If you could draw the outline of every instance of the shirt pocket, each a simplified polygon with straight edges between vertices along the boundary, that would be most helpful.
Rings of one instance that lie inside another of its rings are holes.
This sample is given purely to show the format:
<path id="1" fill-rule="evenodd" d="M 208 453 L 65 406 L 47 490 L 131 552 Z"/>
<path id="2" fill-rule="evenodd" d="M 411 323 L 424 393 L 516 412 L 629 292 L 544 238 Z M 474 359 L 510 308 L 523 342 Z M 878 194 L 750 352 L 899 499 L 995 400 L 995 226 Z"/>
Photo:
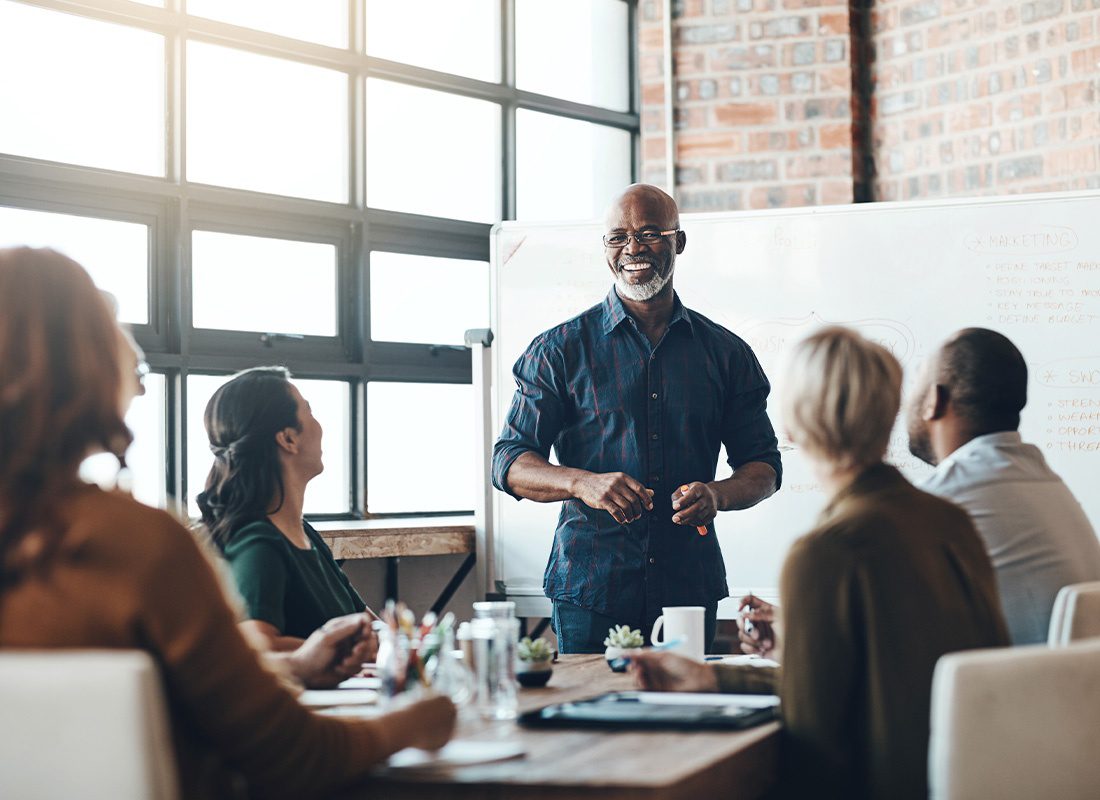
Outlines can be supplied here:
<path id="1" fill-rule="evenodd" d="M 701 372 L 670 375 L 664 382 L 667 413 L 670 419 L 692 441 L 705 440 L 720 437 L 727 398 L 724 382 L 714 366 L 709 364 L 700 364 Z"/>
<path id="2" fill-rule="evenodd" d="M 572 423 L 581 428 L 592 426 L 604 429 L 613 424 L 617 429 L 614 433 L 607 431 L 604 435 L 615 435 L 623 433 L 618 427 L 642 411 L 639 407 L 640 398 L 644 395 L 644 379 L 640 381 L 635 370 L 621 370 L 603 366 L 577 374 L 569 384 L 572 398 Z"/>

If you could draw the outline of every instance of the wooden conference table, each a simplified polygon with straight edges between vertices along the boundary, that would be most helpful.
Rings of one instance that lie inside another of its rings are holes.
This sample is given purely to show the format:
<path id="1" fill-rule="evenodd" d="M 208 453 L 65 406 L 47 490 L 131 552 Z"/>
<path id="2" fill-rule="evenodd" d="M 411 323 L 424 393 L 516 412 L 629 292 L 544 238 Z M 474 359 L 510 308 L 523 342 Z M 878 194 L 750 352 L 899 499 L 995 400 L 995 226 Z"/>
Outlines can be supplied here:
<path id="1" fill-rule="evenodd" d="M 338 796 L 347 800 L 372 798 L 460 800 L 485 799 L 548 800 L 560 798 L 598 798 L 602 800 L 747 800 L 761 796 L 774 784 L 777 775 L 779 723 L 774 722 L 739 732 L 621 732 L 586 730 L 529 730 L 511 722 L 477 721 L 462 721 L 457 736 L 470 739 L 504 739 L 522 742 L 528 754 L 522 758 L 473 766 L 412 772 L 381 770 L 368 782 Z M 547 688 L 520 690 L 520 712 L 554 703 L 585 698 L 608 691 L 634 688 L 629 675 L 611 673 L 601 655 L 561 656 Z"/>

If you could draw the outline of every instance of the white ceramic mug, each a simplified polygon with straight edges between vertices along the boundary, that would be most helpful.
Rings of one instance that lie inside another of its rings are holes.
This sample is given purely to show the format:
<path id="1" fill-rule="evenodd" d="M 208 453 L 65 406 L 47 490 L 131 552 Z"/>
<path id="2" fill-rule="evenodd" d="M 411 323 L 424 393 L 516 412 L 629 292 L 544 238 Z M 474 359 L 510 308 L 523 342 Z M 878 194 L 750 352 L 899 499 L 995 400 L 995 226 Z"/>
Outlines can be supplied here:
<path id="1" fill-rule="evenodd" d="M 680 607 L 664 607 L 662 615 L 655 621 L 650 638 L 652 645 L 658 645 L 668 642 L 679 642 L 669 650 L 700 662 L 704 661 L 705 615 L 705 608 L 697 606 L 682 606 Z M 659 640 L 658 635 L 664 627 L 664 638 Z"/>

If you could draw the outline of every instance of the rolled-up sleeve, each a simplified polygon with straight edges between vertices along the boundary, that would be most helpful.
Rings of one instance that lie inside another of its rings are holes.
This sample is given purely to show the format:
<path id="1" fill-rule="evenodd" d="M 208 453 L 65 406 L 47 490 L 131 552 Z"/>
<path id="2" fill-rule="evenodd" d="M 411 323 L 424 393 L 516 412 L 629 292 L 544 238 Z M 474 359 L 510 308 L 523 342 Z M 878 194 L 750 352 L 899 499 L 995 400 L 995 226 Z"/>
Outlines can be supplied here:
<path id="1" fill-rule="evenodd" d="M 550 450 L 561 429 L 564 417 L 563 394 L 553 367 L 554 352 L 536 340 L 514 364 L 513 373 L 517 386 L 502 432 L 494 446 L 492 464 L 492 482 L 496 488 L 520 499 L 507 485 L 507 475 L 514 461 L 524 452 L 535 452 L 548 459 Z"/>
<path id="2" fill-rule="evenodd" d="M 736 471 L 740 466 L 752 462 L 766 463 L 773 468 L 776 474 L 776 490 L 782 484 L 782 466 L 777 437 L 767 412 L 767 399 L 770 393 L 770 384 L 754 354 L 746 348 L 742 369 L 733 371 L 732 401 L 728 406 L 724 415 L 721 438 L 726 449 L 729 465 Z"/>

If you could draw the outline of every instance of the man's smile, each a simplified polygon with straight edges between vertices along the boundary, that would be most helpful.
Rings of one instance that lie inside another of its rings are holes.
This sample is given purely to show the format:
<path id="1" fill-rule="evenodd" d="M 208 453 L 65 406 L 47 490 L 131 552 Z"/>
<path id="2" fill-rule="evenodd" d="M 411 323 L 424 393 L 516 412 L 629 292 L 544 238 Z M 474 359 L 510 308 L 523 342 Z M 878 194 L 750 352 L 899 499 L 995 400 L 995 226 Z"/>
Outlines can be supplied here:
<path id="1" fill-rule="evenodd" d="M 620 270 L 629 273 L 638 273 L 653 269 L 655 267 L 652 263 L 644 261 L 640 261 L 636 262 L 628 262 L 620 263 Z"/>

